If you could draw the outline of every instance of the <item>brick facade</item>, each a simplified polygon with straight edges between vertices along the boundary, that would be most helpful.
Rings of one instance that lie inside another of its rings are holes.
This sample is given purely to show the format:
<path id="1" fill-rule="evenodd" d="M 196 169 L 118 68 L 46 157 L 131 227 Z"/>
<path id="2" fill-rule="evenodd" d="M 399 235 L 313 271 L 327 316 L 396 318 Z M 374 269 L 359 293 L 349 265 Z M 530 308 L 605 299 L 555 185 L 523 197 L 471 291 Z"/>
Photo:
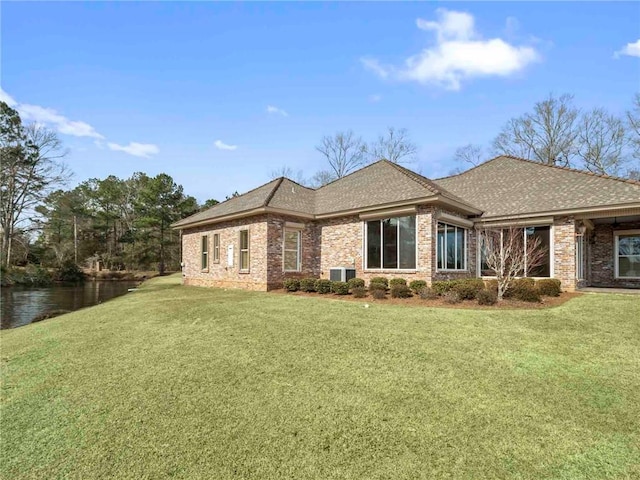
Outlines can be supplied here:
<path id="1" fill-rule="evenodd" d="M 640 229 L 640 222 L 628 222 L 621 223 L 614 229 L 613 224 L 596 224 L 594 230 L 589 234 L 587 242 L 587 282 L 588 286 L 605 287 L 634 288 L 640 288 L 640 280 L 636 279 L 615 279 L 614 255 L 615 256 L 614 232 L 617 231 Z"/>

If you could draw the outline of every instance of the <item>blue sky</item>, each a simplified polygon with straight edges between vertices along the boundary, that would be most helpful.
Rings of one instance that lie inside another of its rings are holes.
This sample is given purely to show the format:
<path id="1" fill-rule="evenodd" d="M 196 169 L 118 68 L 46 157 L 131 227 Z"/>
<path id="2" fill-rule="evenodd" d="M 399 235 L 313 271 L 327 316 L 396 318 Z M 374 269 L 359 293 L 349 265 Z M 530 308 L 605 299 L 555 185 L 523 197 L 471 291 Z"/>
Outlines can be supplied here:
<path id="1" fill-rule="evenodd" d="M 134 172 L 167 173 L 199 200 L 222 198 L 236 190 L 243 192 L 269 180 L 271 171 L 286 165 L 309 176 L 326 165 L 314 147 L 322 137 L 348 128 L 370 140 L 390 126 L 407 129 L 420 151 L 413 168 L 435 179 L 458 167 L 451 159 L 456 148 L 469 142 L 489 145 L 507 119 L 525 112 L 549 93 L 573 93 L 578 107 L 601 106 L 619 114 L 629 107 L 634 93 L 640 89 L 640 3 L 504 3 L 203 3 L 169 2 L 67 3 L 3 2 L 1 6 L 1 82 L 3 99 L 10 101 L 26 119 L 38 121 L 58 130 L 69 153 L 66 161 L 75 173 L 74 183 L 111 174 L 126 177 Z"/>

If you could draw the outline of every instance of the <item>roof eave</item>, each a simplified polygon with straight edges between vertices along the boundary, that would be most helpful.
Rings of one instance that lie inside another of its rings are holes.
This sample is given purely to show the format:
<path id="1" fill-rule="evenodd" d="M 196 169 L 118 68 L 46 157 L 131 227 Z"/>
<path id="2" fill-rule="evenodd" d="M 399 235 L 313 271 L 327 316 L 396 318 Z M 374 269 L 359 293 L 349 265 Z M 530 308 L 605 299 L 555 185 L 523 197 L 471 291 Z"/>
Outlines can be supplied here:
<path id="1" fill-rule="evenodd" d="M 605 215 L 611 212 L 621 211 L 633 209 L 640 209 L 640 202 L 628 202 L 628 203 L 575 208 L 570 209 L 550 210 L 534 212 L 529 212 L 511 215 L 500 215 L 480 217 L 473 220 L 481 223 L 507 220 L 513 220 L 527 218 L 574 215 L 578 217 L 588 218 L 592 215 Z"/>

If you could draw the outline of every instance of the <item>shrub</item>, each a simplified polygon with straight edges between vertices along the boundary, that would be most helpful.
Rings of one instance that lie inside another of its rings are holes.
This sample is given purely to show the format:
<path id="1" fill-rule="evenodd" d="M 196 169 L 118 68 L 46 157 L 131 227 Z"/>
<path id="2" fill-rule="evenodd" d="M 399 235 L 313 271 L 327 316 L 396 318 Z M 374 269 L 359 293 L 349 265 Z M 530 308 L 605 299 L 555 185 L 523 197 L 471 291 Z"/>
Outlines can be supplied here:
<path id="1" fill-rule="evenodd" d="M 402 285 L 406 286 L 406 280 L 403 278 L 394 278 L 389 281 L 389 285 L 392 289 L 395 286 Z"/>
<path id="2" fill-rule="evenodd" d="M 23 282 L 16 281 L 16 283 L 23 283 L 28 285 L 37 286 L 43 286 L 50 285 L 52 281 L 51 275 L 48 270 L 39 265 L 31 264 L 27 264 L 24 270 Z"/>
<path id="3" fill-rule="evenodd" d="M 367 293 L 366 289 L 362 286 L 356 286 L 351 289 L 352 295 L 356 298 L 362 298 L 366 297 Z"/>
<path id="4" fill-rule="evenodd" d="M 426 300 L 430 300 L 434 299 L 438 297 L 438 295 L 433 289 L 426 286 L 416 292 L 419 294 L 419 295 L 421 299 Z"/>
<path id="5" fill-rule="evenodd" d="M 359 278 L 355 278 L 349 279 L 347 282 L 350 289 L 354 289 L 355 288 L 360 287 L 364 288 L 365 284 L 365 282 L 363 279 Z"/>
<path id="6" fill-rule="evenodd" d="M 474 278 L 467 278 L 469 279 L 458 280 L 455 284 L 451 289 L 457 293 L 462 300 L 467 299 L 475 299 L 478 292 L 484 289 L 484 283 L 482 279 Z"/>
<path id="7" fill-rule="evenodd" d="M 511 296 L 516 299 L 527 302 L 540 302 L 541 298 L 539 293 L 535 286 L 535 282 L 533 285 L 529 282 L 518 282 L 511 290 Z"/>
<path id="8" fill-rule="evenodd" d="M 456 285 L 457 281 L 453 280 L 447 280 L 443 281 L 433 281 L 432 286 L 433 290 L 439 295 L 443 295 L 452 289 Z"/>
<path id="9" fill-rule="evenodd" d="M 375 299 L 385 299 L 386 297 L 386 289 L 382 289 L 378 288 L 371 290 L 370 288 L 370 292 L 371 296 Z"/>
<path id="10" fill-rule="evenodd" d="M 67 261 L 56 271 L 54 276 L 55 280 L 63 282 L 70 282 L 74 283 L 83 282 L 85 278 L 84 274 L 78 265 L 77 265 L 72 261 Z"/>
<path id="11" fill-rule="evenodd" d="M 390 291 L 392 298 L 408 298 L 412 296 L 411 289 L 406 285 L 398 284 L 396 285 L 392 285 Z"/>
<path id="12" fill-rule="evenodd" d="M 476 297 L 479 305 L 494 305 L 497 301 L 497 293 L 493 291 L 489 290 L 481 290 L 477 293 Z"/>
<path id="13" fill-rule="evenodd" d="M 423 280 L 415 280 L 410 282 L 409 287 L 416 293 L 420 293 L 418 292 L 426 287 L 427 287 L 427 282 Z"/>
<path id="14" fill-rule="evenodd" d="M 331 284 L 331 290 L 334 294 L 341 295 L 347 295 L 349 292 L 349 286 L 347 282 L 335 281 L 334 280 Z"/>
<path id="15" fill-rule="evenodd" d="M 298 291 L 300 288 L 300 281 L 297 279 L 290 278 L 288 279 L 284 279 L 283 284 L 284 287 L 287 291 L 292 292 Z"/>
<path id="16" fill-rule="evenodd" d="M 301 291 L 306 292 L 316 292 L 315 287 L 316 279 L 312 278 L 305 278 L 300 280 L 300 284 L 299 286 Z"/>
<path id="17" fill-rule="evenodd" d="M 382 284 L 387 288 L 389 284 L 388 279 L 384 277 L 374 277 L 370 279 L 370 284 L 373 283 L 378 283 Z"/>
<path id="18" fill-rule="evenodd" d="M 536 287 L 540 295 L 545 296 L 551 296 L 555 297 L 560 295 L 561 291 L 561 283 L 559 279 L 541 279 L 536 282 Z"/>
<path id="19" fill-rule="evenodd" d="M 496 280 L 489 280 L 485 283 L 487 291 L 488 290 L 494 292 L 497 294 L 498 288 L 498 281 Z"/>
<path id="20" fill-rule="evenodd" d="M 456 304 L 461 302 L 461 298 L 457 292 L 453 290 L 448 290 L 443 296 L 445 303 L 452 304 Z"/>
<path id="21" fill-rule="evenodd" d="M 315 283 L 315 289 L 318 293 L 323 294 L 325 294 L 330 293 L 331 289 L 331 281 L 327 279 L 318 279 Z"/>
<path id="22" fill-rule="evenodd" d="M 369 291 L 371 292 L 375 290 L 379 290 L 385 292 L 386 292 L 387 288 L 385 284 L 378 282 L 370 282 L 369 287 Z"/>

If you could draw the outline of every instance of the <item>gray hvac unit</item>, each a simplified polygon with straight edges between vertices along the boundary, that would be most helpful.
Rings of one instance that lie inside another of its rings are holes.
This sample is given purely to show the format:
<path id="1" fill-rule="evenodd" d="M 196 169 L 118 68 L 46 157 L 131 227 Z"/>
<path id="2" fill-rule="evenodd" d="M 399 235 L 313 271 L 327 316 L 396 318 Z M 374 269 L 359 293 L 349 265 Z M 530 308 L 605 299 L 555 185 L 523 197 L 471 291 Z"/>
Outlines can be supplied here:
<path id="1" fill-rule="evenodd" d="M 356 272 L 355 268 L 343 267 L 333 267 L 335 268 L 330 268 L 329 277 L 331 281 L 339 281 L 346 282 L 351 279 L 356 277 Z"/>

